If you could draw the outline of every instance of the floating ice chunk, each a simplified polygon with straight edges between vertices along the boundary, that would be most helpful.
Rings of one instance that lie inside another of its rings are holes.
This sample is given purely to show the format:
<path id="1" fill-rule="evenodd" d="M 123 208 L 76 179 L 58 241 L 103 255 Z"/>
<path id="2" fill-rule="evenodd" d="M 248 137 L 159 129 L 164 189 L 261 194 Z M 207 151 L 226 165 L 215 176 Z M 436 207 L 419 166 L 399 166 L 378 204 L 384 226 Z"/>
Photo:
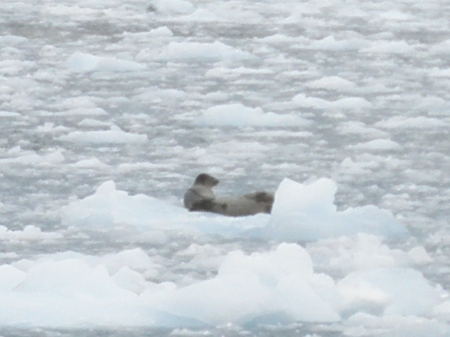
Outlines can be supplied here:
<path id="1" fill-rule="evenodd" d="M 261 224 L 261 217 L 239 218 L 224 217 L 214 214 L 209 214 L 197 212 L 188 212 L 185 208 L 174 206 L 168 203 L 142 194 L 130 196 L 127 192 L 117 190 L 113 181 L 109 181 L 102 184 L 94 194 L 81 200 L 74 201 L 61 209 L 62 223 L 67 226 L 95 230 L 101 230 L 108 229 L 109 235 L 125 235 L 129 238 L 141 242 L 148 242 L 160 245 L 166 243 L 173 231 L 187 235 L 200 233 L 218 235 L 235 236 L 241 234 L 246 230 Z M 268 216 L 262 218 L 268 219 Z"/>
<path id="2" fill-rule="evenodd" d="M 91 116 L 104 116 L 109 114 L 103 109 L 98 107 L 94 107 L 90 108 L 78 107 L 80 108 L 70 109 L 66 111 L 60 113 L 68 116 L 84 116 L 82 115 Z"/>
<path id="3" fill-rule="evenodd" d="M 77 97 L 73 97 L 62 100 L 62 102 L 58 104 L 58 107 L 62 110 L 88 109 L 94 109 L 98 108 L 96 103 L 98 100 L 98 98 L 90 96 L 75 96 Z"/>
<path id="4" fill-rule="evenodd" d="M 92 267 L 80 259 L 60 261 L 49 261 L 35 264 L 28 272 L 24 280 L 16 287 L 14 292 L 2 297 L 2 303 L 7 304 L 13 314 L 5 313 L 0 314 L 0 324 L 18 324 L 54 326 L 82 326 L 95 324 L 102 325 L 115 325 L 128 319 L 131 325 L 140 316 L 130 305 L 137 295 L 132 292 L 118 286 L 102 266 Z"/>
<path id="5" fill-rule="evenodd" d="M 139 71 L 145 69 L 145 65 L 136 62 L 118 59 L 113 57 L 100 57 L 90 54 L 76 52 L 69 57 L 66 62 L 66 65 L 70 71 L 77 72 L 105 71 L 110 72 L 122 72 Z"/>
<path id="6" fill-rule="evenodd" d="M 354 39 L 340 40 L 336 40 L 334 36 L 331 35 L 320 40 L 315 41 L 310 44 L 308 48 L 318 50 L 337 51 L 358 50 L 367 47 L 371 43 L 363 39 Z"/>
<path id="7" fill-rule="evenodd" d="M 227 45 L 219 41 L 212 42 L 214 43 L 190 42 L 171 42 L 160 54 L 158 58 L 165 60 L 178 61 L 203 62 L 214 62 L 224 60 L 236 60 L 251 59 L 256 58 L 251 54 L 240 50 Z"/>
<path id="8" fill-rule="evenodd" d="M 63 17 L 69 16 L 74 19 L 75 18 L 83 20 L 91 19 L 99 14 L 99 10 L 87 7 L 79 6 L 74 6 L 59 4 L 47 4 L 40 7 L 40 11 L 41 11 L 47 14 L 55 15 L 60 16 L 65 16 Z"/>
<path id="9" fill-rule="evenodd" d="M 28 270 L 25 280 L 16 287 L 22 292 L 57 293 L 66 293 L 66 295 L 76 293 L 89 293 L 93 296 L 98 297 L 113 297 L 119 292 L 124 292 L 120 288 L 116 286 L 109 276 L 105 267 L 101 266 L 90 267 L 85 261 L 79 259 L 70 259 L 59 261 L 48 261 L 37 264 Z"/>
<path id="10" fill-rule="evenodd" d="M 337 187 L 335 182 L 329 179 L 320 179 L 313 183 L 303 185 L 288 179 L 284 179 L 275 193 L 275 199 L 269 224 L 266 228 L 262 229 L 261 236 L 291 241 L 302 240 L 312 240 L 336 237 L 347 235 L 351 236 L 360 233 L 367 233 L 392 238 L 407 235 L 406 229 L 398 223 L 394 216 L 388 210 L 383 210 L 371 205 L 347 209 L 343 211 L 338 211 L 334 202 L 334 197 Z"/>
<path id="11" fill-rule="evenodd" d="M 0 36 L 0 45 L 7 47 L 15 46 L 26 43 L 29 41 L 28 39 L 22 36 L 13 35 L 9 35 L 5 34 L 5 35 Z"/>
<path id="12" fill-rule="evenodd" d="M 397 315 L 380 317 L 364 313 L 358 313 L 348 319 L 346 322 L 347 329 L 345 334 L 349 336 L 373 336 L 373 331 L 376 331 L 375 335 L 385 337 L 389 336 L 404 337 L 447 337 L 450 333 L 450 328 L 447 324 L 440 322 L 433 318 L 429 318 L 413 316 L 401 316 Z"/>
<path id="13" fill-rule="evenodd" d="M 369 309 L 371 314 L 378 314 L 404 316 L 426 316 L 432 313 L 434 307 L 442 303 L 441 292 L 431 286 L 420 272 L 409 268 L 379 268 L 368 271 L 356 272 L 350 274 L 338 283 L 338 287 L 345 296 L 347 310 L 364 311 L 364 308 Z"/>
<path id="14" fill-rule="evenodd" d="M 169 38 L 173 36 L 174 35 L 172 31 L 166 26 L 162 27 L 160 27 L 153 29 L 149 31 L 150 36 L 157 37 L 165 37 Z"/>
<path id="15" fill-rule="evenodd" d="M 103 258 L 98 260 L 107 267 L 109 274 L 115 274 L 119 271 L 124 267 L 130 268 L 135 271 L 144 272 L 148 276 L 156 277 L 155 264 L 145 251 L 140 248 L 131 249 L 122 251 L 118 253 L 109 254 L 102 257 Z"/>
<path id="16" fill-rule="evenodd" d="M 125 226 L 129 225 L 143 229 L 151 229 L 152 225 L 160 230 L 167 230 L 171 228 L 170 224 L 180 222 L 180 218 L 186 218 L 186 210 L 180 207 L 176 207 L 161 201 L 141 194 L 130 196 L 124 191 L 116 190 L 114 181 L 107 181 L 99 186 L 96 192 L 92 195 L 78 201 L 73 202 L 61 209 L 62 223 L 71 226 L 80 226 L 94 229 L 99 228 L 112 228 L 117 225 Z"/>
<path id="17" fill-rule="evenodd" d="M 430 49 L 430 53 L 436 55 L 446 55 L 450 54 L 450 39 L 435 45 Z"/>
<path id="18" fill-rule="evenodd" d="M 138 295 L 144 288 L 147 293 L 159 292 L 169 287 L 165 284 L 155 284 L 145 280 L 146 271 L 135 269 L 135 259 L 149 258 L 140 250 L 136 249 L 106 256 L 89 256 L 78 253 L 69 252 L 45 255 L 36 260 L 22 260 L 10 265 L 0 266 L 0 298 L 2 305 L 10 309 L 0 311 L 0 325 L 10 325 L 15 324 L 24 325 L 58 327 L 111 326 L 195 326 L 196 322 L 160 312 L 159 310 L 150 308 Z M 111 260 L 116 262 L 117 271 L 111 271 L 109 267 Z M 148 263 L 144 261 L 142 267 L 147 268 Z"/>
<path id="19" fill-rule="evenodd" d="M 349 175 L 353 178 L 354 175 L 366 175 L 371 173 L 372 172 L 373 166 L 371 163 L 367 164 L 368 163 L 354 161 L 352 158 L 348 157 L 344 159 L 340 165 L 340 170 L 342 174 Z"/>
<path id="20" fill-rule="evenodd" d="M 419 246 L 413 248 L 408 252 L 398 249 L 391 249 L 383 242 L 383 238 L 378 236 L 361 233 L 353 237 L 344 236 L 335 239 L 321 240 L 308 244 L 308 251 L 315 262 L 326 266 L 327 270 L 330 269 L 338 272 L 349 273 L 355 271 L 359 271 L 368 270 L 381 267 L 387 268 L 396 267 L 408 267 L 426 264 L 432 261 L 423 247 Z"/>
<path id="21" fill-rule="evenodd" d="M 340 77 L 336 76 L 327 76 L 329 77 L 324 77 L 320 79 L 307 83 L 306 86 L 312 88 L 318 88 L 323 89 L 340 91 L 345 90 L 351 90 L 355 89 L 356 85 L 352 82 Z"/>
<path id="22" fill-rule="evenodd" d="M 285 179 L 277 190 L 272 214 L 238 218 L 231 218 L 205 213 L 189 213 L 184 209 L 144 195 L 129 196 L 126 192 L 116 190 L 115 185 L 112 181 L 102 184 L 94 194 L 64 207 L 61 211 L 63 225 L 80 226 L 94 229 L 127 227 L 149 232 L 150 237 L 155 235 L 163 244 L 167 238 L 164 231 L 181 230 L 187 235 L 199 231 L 207 235 L 246 236 L 292 241 L 313 240 L 343 236 L 353 236 L 361 232 L 391 238 L 407 235 L 406 229 L 398 223 L 391 213 L 373 206 L 366 206 L 337 211 L 334 200 L 337 185 L 330 179 L 321 179 L 309 185 L 304 185 Z M 152 233 L 155 229 L 159 233 Z"/>
<path id="23" fill-rule="evenodd" d="M 359 52 L 370 53 L 382 53 L 393 54 L 408 55 L 412 55 L 417 52 L 415 48 L 404 41 L 376 41 L 371 44 L 371 46 L 363 49 Z"/>
<path id="24" fill-rule="evenodd" d="M 21 116 L 21 114 L 16 112 L 8 111 L 2 111 L 4 110 L 0 111 L 0 117 L 17 117 Z"/>
<path id="25" fill-rule="evenodd" d="M 412 117 L 396 116 L 385 120 L 383 120 L 377 123 L 376 122 L 376 126 L 388 129 L 426 129 L 433 128 L 448 127 L 449 123 L 442 119 L 427 117 L 424 116 Z"/>
<path id="26" fill-rule="evenodd" d="M 360 97 L 351 97 L 339 99 L 334 101 L 330 101 L 315 97 L 308 97 L 303 94 L 299 94 L 294 96 L 292 100 L 297 106 L 305 107 L 309 107 L 319 109 L 329 109 L 331 108 L 343 110 L 350 110 L 367 109 L 372 107 L 371 103 L 365 99 Z"/>
<path id="27" fill-rule="evenodd" d="M 42 232 L 40 228 L 30 225 L 21 230 L 9 230 L 4 226 L 0 226 L 0 241 L 43 241 L 60 239 L 63 237 L 60 233 L 52 232 Z"/>
<path id="28" fill-rule="evenodd" d="M 295 96 L 294 96 L 292 100 L 297 106 L 303 107 L 307 107 L 319 109 L 325 109 L 330 107 L 331 103 L 330 101 L 326 100 L 316 97 L 308 97 L 304 94 L 299 94 Z"/>
<path id="29" fill-rule="evenodd" d="M 339 99 L 331 103 L 331 107 L 344 110 L 363 109 L 367 109 L 372 107 L 371 103 L 365 99 L 360 97 L 347 97 L 349 98 L 345 98 Z"/>
<path id="30" fill-rule="evenodd" d="M 433 261 L 432 260 L 432 259 L 428 254 L 424 247 L 419 246 L 413 248 L 408 252 L 408 256 L 410 260 L 414 263 L 418 265 L 427 264 Z"/>
<path id="31" fill-rule="evenodd" d="M 331 322 L 340 321 L 341 317 L 352 316 L 346 324 L 356 324 L 367 312 L 373 319 L 382 318 L 379 322 L 402 316 L 429 316 L 434 313 L 442 317 L 448 316 L 449 304 L 443 300 L 445 292 L 438 288 L 433 288 L 420 272 L 407 268 L 376 268 L 353 272 L 337 283 L 329 276 L 315 272 L 311 258 L 307 251 L 299 245 L 283 243 L 270 250 L 248 254 L 238 250 L 230 252 L 222 259 L 216 276 L 185 286 L 166 282 L 156 283 L 146 280 L 157 276 L 156 268 L 160 268 L 141 248 L 100 256 L 91 256 L 73 252 L 66 252 L 46 255 L 34 260 L 21 260 L 9 265 L 0 266 L 0 302 L 11 310 L 0 311 L 0 324 L 26 324 L 34 326 L 66 327 L 101 326 L 162 326 L 181 327 L 231 324 L 273 324 L 281 319 L 283 323 L 304 322 Z M 112 184 L 106 184 L 101 192 L 107 194 L 112 192 Z"/>
<path id="32" fill-rule="evenodd" d="M 114 126 L 109 130 L 87 131 L 74 131 L 64 136 L 59 137 L 60 140 L 77 143 L 98 144 L 125 144 L 146 143 L 148 139 L 146 135 L 130 133 L 122 130 L 118 126 Z"/>
<path id="33" fill-rule="evenodd" d="M 146 104 L 149 104 L 157 102 L 160 103 L 172 103 L 175 101 L 184 101 L 188 99 L 189 95 L 185 92 L 181 90 L 172 89 L 148 88 L 144 92 L 140 94 L 135 96 L 134 98 Z"/>
<path id="34" fill-rule="evenodd" d="M 373 151 L 396 151 L 401 149 L 401 148 L 400 144 L 389 139 L 377 139 L 370 141 L 366 142 L 348 146 L 349 148 L 354 149 L 368 151 L 366 150 Z"/>
<path id="35" fill-rule="evenodd" d="M 119 287 L 123 288 L 138 294 L 145 290 L 146 286 L 146 281 L 142 274 L 135 271 L 126 266 L 121 268 L 118 272 L 113 275 L 112 278 Z"/>
<path id="36" fill-rule="evenodd" d="M 207 9 L 203 8 L 198 8 L 200 9 L 196 9 L 193 13 L 188 16 L 188 19 L 193 21 L 200 22 L 215 22 L 226 21 L 226 18 L 220 17 L 214 13 Z M 223 11 L 221 11 L 220 14 L 223 14 Z M 230 21 L 229 19 L 228 22 Z"/>
<path id="37" fill-rule="evenodd" d="M 281 115 L 270 112 L 266 113 L 260 108 L 250 108 L 238 103 L 234 104 L 221 105 L 209 108 L 199 117 L 194 120 L 194 124 L 220 126 L 235 126 L 239 127 L 258 126 L 276 127 L 283 126 L 295 126 L 309 124 L 308 121 L 300 117 L 292 115 Z"/>
<path id="38" fill-rule="evenodd" d="M 349 121 L 340 124 L 337 128 L 338 131 L 343 134 L 359 135 L 361 136 L 373 138 L 379 138 L 389 136 L 386 132 L 380 130 L 373 127 L 369 127 L 369 126 L 361 122 L 355 121 Z"/>
<path id="39" fill-rule="evenodd" d="M 273 71 L 269 69 L 251 68 L 243 67 L 243 66 L 232 68 L 218 66 L 207 71 L 205 74 L 206 77 L 220 78 L 229 77 L 237 78 L 243 75 L 274 75 Z"/>
<path id="40" fill-rule="evenodd" d="M 36 130 L 37 132 L 48 133 L 55 133 L 65 131 L 69 130 L 67 129 L 69 128 L 62 126 L 55 126 L 55 124 L 50 122 L 46 122 L 42 125 L 37 126 Z"/>
<path id="41" fill-rule="evenodd" d="M 5 164 L 35 165 L 46 166 L 59 164 L 65 160 L 65 158 L 61 150 L 55 150 L 47 154 L 41 155 L 37 154 L 33 151 L 23 151 L 20 147 L 16 147 L 9 150 L 8 152 L 9 158 L 0 159 L 0 163 Z"/>
<path id="42" fill-rule="evenodd" d="M 295 274 L 307 279 L 311 278 L 313 274 L 313 268 L 312 261 L 306 250 L 295 244 L 280 244 L 275 251 L 268 254 L 255 253 L 250 255 L 246 255 L 241 251 L 236 251 L 229 253 L 219 268 L 219 275 L 227 275 L 237 273 L 243 273 L 247 272 L 260 273 L 265 280 L 276 279 Z"/>
<path id="43" fill-rule="evenodd" d="M 441 319 L 443 319 L 447 321 L 447 323 L 450 319 L 450 300 L 446 300 L 446 301 L 438 305 L 434 308 L 434 314 L 438 316 Z"/>
<path id="44" fill-rule="evenodd" d="M 92 159 L 87 159 L 81 160 L 73 164 L 72 163 L 73 167 L 84 169 L 95 169 L 104 170 L 109 168 L 109 166 L 98 159 L 96 158 L 90 158 Z"/>
<path id="45" fill-rule="evenodd" d="M 281 244 L 273 251 L 266 253 L 255 253 L 247 255 L 239 251 L 231 252 L 225 259 L 219 269 L 218 275 L 212 279 L 199 282 L 190 286 L 170 290 L 149 296 L 148 301 L 156 307 L 173 314 L 193 318 L 211 324 L 217 325 L 231 323 L 245 324 L 257 320 L 260 324 L 281 312 L 286 315 L 291 322 L 296 321 L 331 322 L 339 320 L 339 315 L 327 301 L 328 297 L 325 293 L 332 293 L 334 289 L 334 282 L 324 275 L 314 274 L 310 258 L 306 251 L 298 245 L 292 244 Z"/>
<path id="46" fill-rule="evenodd" d="M 414 20 L 414 16 L 411 15 L 401 11 L 394 9 L 385 12 L 381 12 L 379 15 L 380 18 L 385 19 L 388 21 L 403 21 Z"/>
<path id="47" fill-rule="evenodd" d="M 101 126 L 101 127 L 105 126 L 110 127 L 112 126 L 110 122 L 97 120 L 95 119 L 88 118 L 84 119 L 78 123 L 79 126 L 90 127 L 97 127 Z"/>

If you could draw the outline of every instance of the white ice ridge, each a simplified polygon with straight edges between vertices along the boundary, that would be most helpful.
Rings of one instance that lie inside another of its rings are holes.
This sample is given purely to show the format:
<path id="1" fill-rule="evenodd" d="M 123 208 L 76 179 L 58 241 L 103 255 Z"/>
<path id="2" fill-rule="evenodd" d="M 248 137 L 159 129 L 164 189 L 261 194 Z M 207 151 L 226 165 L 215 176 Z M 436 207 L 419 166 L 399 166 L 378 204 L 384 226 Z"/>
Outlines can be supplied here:
<path id="1" fill-rule="evenodd" d="M 269 250 L 247 254 L 237 249 L 225 255 L 218 267 L 216 276 L 189 283 L 190 275 L 185 275 L 181 283 L 156 281 L 166 269 L 154 262 L 146 252 L 139 248 L 98 256 L 69 252 L 38 256 L 33 259 L 25 259 L 9 264 L 0 265 L 0 302 L 6 310 L 0 310 L 0 326 L 10 325 L 60 327 L 115 326 L 189 327 L 234 324 L 246 325 L 303 322 L 332 322 L 343 321 L 350 326 L 355 321 L 381 318 L 390 319 L 429 317 L 437 313 L 448 316 L 450 305 L 445 300 L 447 293 L 431 285 L 420 272 L 407 266 L 375 267 L 368 266 L 349 273 L 343 279 L 337 280 L 328 275 L 316 272 L 310 254 L 298 244 L 282 243 Z"/>
<path id="2" fill-rule="evenodd" d="M 311 183 L 301 184 L 285 178 L 277 188 L 272 214 L 237 218 L 224 217 L 214 214 L 195 212 L 190 213 L 180 206 L 175 206 L 142 194 L 131 196 L 124 191 L 117 190 L 113 181 L 103 183 L 94 194 L 81 200 L 75 201 L 63 208 L 61 214 L 63 223 L 69 226 L 79 226 L 91 228 L 110 228 L 128 226 L 141 231 L 152 231 L 163 232 L 174 229 L 187 233 L 198 231 L 207 235 L 212 234 L 229 236 L 250 237 L 292 242 L 306 241 L 355 235 L 359 233 L 366 233 L 394 239 L 408 235 L 407 230 L 396 219 L 391 212 L 379 208 L 373 205 L 351 208 L 339 212 L 333 200 L 337 189 L 336 183 L 330 179 L 323 178 Z"/>

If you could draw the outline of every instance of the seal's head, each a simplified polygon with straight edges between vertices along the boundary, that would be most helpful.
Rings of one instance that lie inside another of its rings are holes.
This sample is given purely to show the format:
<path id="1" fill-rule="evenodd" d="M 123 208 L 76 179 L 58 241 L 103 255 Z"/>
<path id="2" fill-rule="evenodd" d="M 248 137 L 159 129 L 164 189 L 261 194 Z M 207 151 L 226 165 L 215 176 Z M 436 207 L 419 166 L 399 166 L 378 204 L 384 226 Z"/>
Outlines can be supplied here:
<path id="1" fill-rule="evenodd" d="M 210 175 L 205 173 L 202 173 L 197 176 L 197 177 L 194 184 L 197 185 L 201 185 L 205 186 L 212 187 L 216 186 L 219 182 L 219 180 Z"/>

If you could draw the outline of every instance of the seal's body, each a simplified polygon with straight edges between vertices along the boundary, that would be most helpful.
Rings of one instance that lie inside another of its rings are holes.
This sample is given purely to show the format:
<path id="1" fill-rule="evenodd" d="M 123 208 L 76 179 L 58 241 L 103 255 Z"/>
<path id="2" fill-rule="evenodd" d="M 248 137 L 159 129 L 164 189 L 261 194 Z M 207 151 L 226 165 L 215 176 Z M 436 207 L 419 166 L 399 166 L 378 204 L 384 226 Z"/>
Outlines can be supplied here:
<path id="1" fill-rule="evenodd" d="M 198 175 L 192 187 L 187 190 L 184 197 L 184 206 L 190 211 L 202 211 L 216 213 L 228 216 L 243 216 L 252 215 L 260 213 L 270 213 L 274 200 L 274 195 L 266 192 L 257 192 L 240 196 L 215 197 L 212 188 L 218 184 L 219 180 L 207 174 L 203 173 Z"/>
<path id="2" fill-rule="evenodd" d="M 215 199 L 216 204 L 221 207 L 216 211 L 214 212 L 229 216 L 243 216 L 252 215 L 260 213 L 270 213 L 271 211 L 274 200 L 274 195 L 266 192 L 258 192 L 254 193 L 241 196 L 235 196 L 219 197 Z"/>

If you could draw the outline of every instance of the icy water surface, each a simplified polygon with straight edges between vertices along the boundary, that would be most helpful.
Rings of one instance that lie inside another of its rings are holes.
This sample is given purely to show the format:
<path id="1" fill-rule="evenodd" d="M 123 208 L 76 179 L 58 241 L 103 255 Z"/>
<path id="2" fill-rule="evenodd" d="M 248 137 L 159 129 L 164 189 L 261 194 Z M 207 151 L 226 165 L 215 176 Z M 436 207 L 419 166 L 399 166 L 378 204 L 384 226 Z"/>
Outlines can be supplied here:
<path id="1" fill-rule="evenodd" d="M 450 251 L 449 209 L 450 197 L 450 4 L 445 1 L 219 1 L 40 1 L 32 3 L 11 0 L 2 5 L 0 19 L 0 334 L 7 336 L 162 336 L 244 335 L 265 336 L 450 336 L 450 266 L 447 259 Z M 278 191 L 278 213 L 234 220 L 189 213 L 181 209 L 183 193 L 199 172 L 209 172 L 221 180 L 216 194 L 241 194 L 256 190 Z M 283 191 L 278 187 L 285 177 L 290 179 Z M 398 236 L 400 225 L 410 235 Z"/>

